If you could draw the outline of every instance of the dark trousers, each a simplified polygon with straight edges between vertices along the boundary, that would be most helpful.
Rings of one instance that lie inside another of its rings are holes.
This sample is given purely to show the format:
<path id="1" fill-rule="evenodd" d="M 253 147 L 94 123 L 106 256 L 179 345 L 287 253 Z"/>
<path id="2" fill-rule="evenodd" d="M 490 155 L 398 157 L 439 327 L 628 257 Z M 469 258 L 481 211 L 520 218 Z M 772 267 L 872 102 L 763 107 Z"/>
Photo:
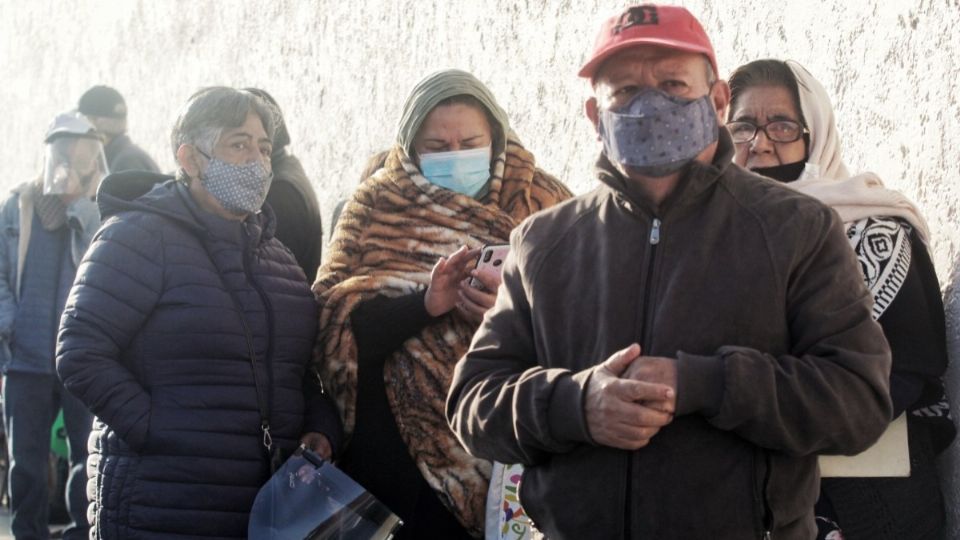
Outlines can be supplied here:
<path id="1" fill-rule="evenodd" d="M 70 472 L 66 490 L 67 506 L 73 522 L 64 532 L 64 539 L 86 539 L 88 534 L 85 460 L 87 456 L 87 441 L 92 425 L 92 415 L 80 402 L 66 391 L 55 375 L 48 375 L 11 372 L 6 375 L 3 387 L 3 411 L 8 441 L 9 463 L 9 490 L 12 515 L 11 531 L 17 540 L 45 539 L 49 537 L 48 520 L 49 495 L 48 490 L 49 461 L 52 425 L 59 408 L 63 408 L 70 453 Z"/>

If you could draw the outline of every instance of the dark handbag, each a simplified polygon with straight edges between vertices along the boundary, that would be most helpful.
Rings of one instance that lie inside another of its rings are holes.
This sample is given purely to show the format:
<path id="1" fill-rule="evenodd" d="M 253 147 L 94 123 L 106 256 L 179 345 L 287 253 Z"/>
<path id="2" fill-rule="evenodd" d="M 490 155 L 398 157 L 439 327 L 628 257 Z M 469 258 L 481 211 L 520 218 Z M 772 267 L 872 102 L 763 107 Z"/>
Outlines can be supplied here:
<path id="1" fill-rule="evenodd" d="M 362 487 L 333 465 L 302 445 L 297 452 L 286 461 L 260 490 L 252 507 L 248 527 L 248 537 L 258 539 L 296 539 L 389 540 L 403 523 L 400 519 Z"/>

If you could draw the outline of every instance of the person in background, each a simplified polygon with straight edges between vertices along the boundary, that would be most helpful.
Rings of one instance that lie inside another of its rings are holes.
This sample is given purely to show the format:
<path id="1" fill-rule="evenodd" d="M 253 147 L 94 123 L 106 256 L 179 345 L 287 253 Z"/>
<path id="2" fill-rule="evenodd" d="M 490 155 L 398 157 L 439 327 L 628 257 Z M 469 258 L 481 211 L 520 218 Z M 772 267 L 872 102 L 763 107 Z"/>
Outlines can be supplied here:
<path id="1" fill-rule="evenodd" d="M 19 539 L 48 538 L 48 480 L 51 428 L 61 406 L 69 445 L 69 468 L 66 497 L 72 523 L 64 530 L 64 538 L 87 539 L 85 460 L 92 416 L 85 406 L 65 390 L 53 370 L 58 323 L 81 258 L 99 224 L 99 214 L 91 197 L 107 171 L 101 140 L 93 125 L 77 113 L 58 114 L 46 133 L 44 170 L 42 176 L 19 186 L 0 205 L 0 278 L 0 359 L 5 377 L 3 388 L 3 414 L 7 431 L 9 458 L 9 487 L 12 534 Z"/>
<path id="2" fill-rule="evenodd" d="M 253 94 L 232 88 L 213 87 L 200 90 L 189 99 L 172 129 L 171 143 L 179 168 L 176 178 L 135 170 L 107 177 L 97 197 L 104 221 L 81 264 L 61 322 L 56 368 L 67 389 L 96 414 L 88 468 L 92 481 L 90 510 L 94 538 L 246 538 L 249 510 L 272 469 L 301 443 L 330 459 L 339 447 L 339 419 L 309 363 L 316 330 L 316 305 L 304 276 L 289 251 L 273 236 L 275 217 L 264 201 L 270 183 L 272 144 L 277 114 L 273 106 Z"/>
<path id="3" fill-rule="evenodd" d="M 273 171 L 273 179 L 266 200 L 271 207 L 277 220 L 275 237 L 291 250 L 298 263 L 303 270 L 309 283 L 315 280 L 321 260 L 323 242 L 323 230 L 319 205 L 316 194 L 299 160 L 286 149 L 291 141 L 284 118 L 274 98 L 264 90 L 253 88 L 244 89 L 259 96 L 273 105 L 278 112 L 277 127 L 271 159 Z"/>
<path id="4" fill-rule="evenodd" d="M 154 160 L 142 149 L 131 141 L 127 133 L 127 107 L 124 99 L 118 91 L 108 86 L 98 85 L 87 90 L 80 98 L 77 105 L 77 111 L 84 115 L 94 124 L 104 140 L 106 157 L 110 172 L 119 172 L 127 170 L 140 170 L 154 172 L 160 172 Z"/>
<path id="5" fill-rule="evenodd" d="M 534 158 L 511 131 L 508 118 L 488 88 L 469 72 L 449 69 L 428 75 L 411 90 L 400 117 L 395 144 L 381 167 L 357 187 L 336 225 L 329 254 L 313 287 L 321 306 L 319 339 L 315 353 L 351 437 L 339 464 L 406 522 L 397 538 L 462 538 L 482 535 L 490 463 L 466 454 L 444 422 L 443 409 L 453 365 L 467 347 L 481 317 L 494 303 L 500 275 L 494 271 L 475 273 L 485 291 L 466 284 L 482 244 L 504 244 L 511 230 L 530 215 L 570 197 L 565 186 L 538 168 Z"/>
<path id="6" fill-rule="evenodd" d="M 824 478 L 816 509 L 819 538 L 826 538 L 838 529 L 847 540 L 926 539 L 943 538 L 945 513 L 934 459 L 956 436 L 941 378 L 947 367 L 946 332 L 940 286 L 928 251 L 929 231 L 916 206 L 900 193 L 885 188 L 879 177 L 869 172 L 851 177 L 842 159 L 841 144 L 829 96 L 819 82 L 797 62 L 770 59 L 753 61 L 736 69 L 730 78 L 731 102 L 728 126 L 736 148 L 735 163 L 822 201 L 836 210 L 845 224 L 848 240 L 859 261 L 859 269 L 873 297 L 873 316 L 880 324 L 893 353 L 890 383 L 894 417 L 907 413 L 911 473 L 907 478 Z"/>
<path id="7" fill-rule="evenodd" d="M 360 175 L 358 185 L 363 183 L 367 179 L 374 175 L 377 171 L 383 167 L 389 154 L 389 150 L 383 150 L 373 154 L 368 158 Z M 334 231 L 339 220 L 341 214 L 349 199 L 342 198 L 337 201 L 332 214 L 330 231 Z M 332 240 L 332 232 L 331 234 L 331 242 Z"/>
<path id="8" fill-rule="evenodd" d="M 679 6 L 632 5 L 604 22 L 590 57 L 578 73 L 593 85 L 584 109 L 603 145 L 596 172 L 600 185 L 591 192 L 532 216 L 513 232 L 496 305 L 489 311 L 454 373 L 446 412 L 451 427 L 472 456 L 525 466 L 519 489 L 524 511 L 547 538 L 811 539 L 816 531 L 813 509 L 818 490 L 817 452 L 856 453 L 875 442 L 891 419 L 888 380 L 890 354 L 879 326 L 870 316 L 871 301 L 836 214 L 815 200 L 755 176 L 732 164 L 734 146 L 726 130 L 719 128 L 730 99 L 727 83 L 718 79 L 717 59 L 706 32 L 690 12 Z"/>

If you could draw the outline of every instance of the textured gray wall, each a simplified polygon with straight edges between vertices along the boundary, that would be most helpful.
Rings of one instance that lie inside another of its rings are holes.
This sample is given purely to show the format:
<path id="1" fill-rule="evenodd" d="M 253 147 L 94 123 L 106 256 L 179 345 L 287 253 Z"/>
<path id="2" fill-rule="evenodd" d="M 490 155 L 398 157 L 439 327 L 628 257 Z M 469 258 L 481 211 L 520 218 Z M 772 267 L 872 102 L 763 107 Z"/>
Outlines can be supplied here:
<path id="1" fill-rule="evenodd" d="M 511 116 L 514 127 L 545 168 L 567 182 L 576 193 L 591 188 L 590 168 L 598 146 L 581 109 L 589 88 L 574 76 L 590 47 L 600 20 L 624 5 L 620 2 L 597 0 L 437 0 L 216 2 L 209 0 L 33 1 L 0 0 L 0 98 L 7 120 L 1 189 L 35 176 L 41 165 L 41 136 L 53 113 L 72 106 L 86 87 L 102 82 L 117 87 L 128 99 L 132 137 L 154 155 L 165 169 L 174 165 L 166 134 L 181 105 L 197 87 L 215 84 L 264 87 L 274 95 L 286 113 L 295 151 L 315 183 L 327 218 L 336 200 L 351 192 L 367 155 L 390 144 L 396 117 L 408 89 L 425 73 L 444 66 L 468 69 L 487 82 Z M 960 251 L 958 183 L 960 164 L 960 0 L 852 1 L 693 0 L 681 3 L 700 16 L 715 45 L 723 75 L 745 61 L 765 57 L 794 58 L 808 67 L 833 96 L 850 169 L 876 171 L 889 185 L 906 193 L 922 207 L 932 227 L 932 249 L 943 286 L 949 285 Z M 947 297 L 953 357 L 960 361 L 960 299 L 951 289 Z M 952 508 L 960 507 L 959 475 L 951 486 Z M 952 458 L 960 462 L 960 446 L 954 445 Z M 960 380 L 960 370 L 951 374 L 951 383 Z"/>

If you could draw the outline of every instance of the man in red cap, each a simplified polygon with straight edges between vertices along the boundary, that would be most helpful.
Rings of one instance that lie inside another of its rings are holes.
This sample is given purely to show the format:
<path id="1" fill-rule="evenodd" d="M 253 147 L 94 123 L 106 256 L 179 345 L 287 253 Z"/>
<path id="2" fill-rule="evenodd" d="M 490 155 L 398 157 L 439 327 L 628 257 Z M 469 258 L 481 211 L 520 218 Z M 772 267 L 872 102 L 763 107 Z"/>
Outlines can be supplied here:
<path id="1" fill-rule="evenodd" d="M 746 172 L 731 162 L 734 149 L 728 132 L 719 125 L 731 93 L 718 74 L 713 47 L 699 22 L 682 7 L 645 5 L 628 8 L 607 21 L 580 75 L 590 79 L 594 94 L 585 105 L 602 143 L 596 190 L 533 216 L 514 231 L 498 299 L 456 369 L 447 405 L 449 423 L 469 452 L 488 459 L 526 465 L 519 491 L 525 512 L 548 538 L 612 538 L 811 539 L 816 531 L 812 510 L 818 490 L 817 453 L 857 453 L 879 438 L 892 412 L 887 382 L 891 353 L 870 313 L 871 304 L 837 215 L 816 201 Z"/>

